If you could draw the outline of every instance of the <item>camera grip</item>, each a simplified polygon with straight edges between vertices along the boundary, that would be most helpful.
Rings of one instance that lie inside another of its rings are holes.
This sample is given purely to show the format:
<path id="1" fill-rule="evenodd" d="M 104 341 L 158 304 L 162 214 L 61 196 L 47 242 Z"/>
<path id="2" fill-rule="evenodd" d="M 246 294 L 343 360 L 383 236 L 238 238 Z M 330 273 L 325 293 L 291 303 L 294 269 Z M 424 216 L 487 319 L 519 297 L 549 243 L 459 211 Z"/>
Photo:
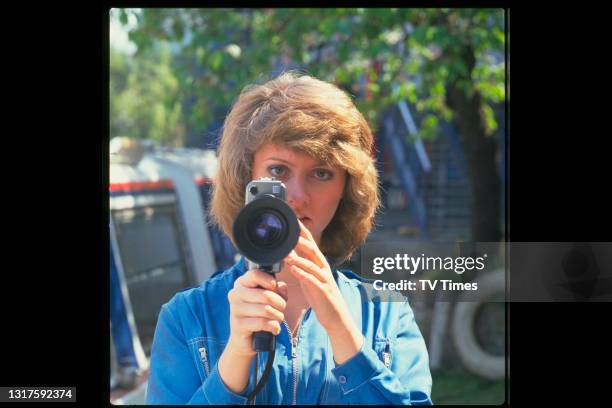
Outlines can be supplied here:
<path id="1" fill-rule="evenodd" d="M 259 331 L 253 333 L 253 349 L 257 352 L 267 352 L 272 351 L 274 347 L 274 343 L 275 339 L 273 334 L 267 331 Z"/>
<path id="2" fill-rule="evenodd" d="M 253 333 L 252 348 L 257 352 L 268 352 L 273 350 L 274 346 L 275 336 L 271 332 L 265 331 L 259 331 Z M 258 268 L 263 271 L 269 273 L 273 276 L 275 275 L 269 272 L 271 269 L 268 267 L 259 265 Z"/>

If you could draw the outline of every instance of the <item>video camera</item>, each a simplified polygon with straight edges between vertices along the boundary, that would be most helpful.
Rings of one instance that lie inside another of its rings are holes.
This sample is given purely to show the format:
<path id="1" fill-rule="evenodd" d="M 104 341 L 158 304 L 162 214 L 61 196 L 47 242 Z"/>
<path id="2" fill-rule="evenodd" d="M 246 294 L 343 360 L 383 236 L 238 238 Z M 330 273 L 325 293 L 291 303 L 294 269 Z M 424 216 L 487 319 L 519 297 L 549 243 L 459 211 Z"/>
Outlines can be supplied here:
<path id="1" fill-rule="evenodd" d="M 282 265 L 282 261 L 295 247 L 299 239 L 300 229 L 297 217 L 291 208 L 286 202 L 286 188 L 282 182 L 273 178 L 264 177 L 250 182 L 246 185 L 245 206 L 238 214 L 233 225 L 233 232 L 234 240 L 239 251 L 247 259 L 248 269 L 258 269 L 271 274 L 280 272 Z M 254 351 L 268 351 L 272 348 L 273 335 L 268 332 L 262 331 L 254 334 L 253 341 Z"/>

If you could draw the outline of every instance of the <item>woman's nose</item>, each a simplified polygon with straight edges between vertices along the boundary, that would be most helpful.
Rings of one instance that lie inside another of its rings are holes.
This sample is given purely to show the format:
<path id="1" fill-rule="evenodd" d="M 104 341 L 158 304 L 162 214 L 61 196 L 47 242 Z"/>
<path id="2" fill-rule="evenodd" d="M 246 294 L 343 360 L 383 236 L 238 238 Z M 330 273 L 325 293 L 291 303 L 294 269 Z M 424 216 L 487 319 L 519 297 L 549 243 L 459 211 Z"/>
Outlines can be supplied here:
<path id="1" fill-rule="evenodd" d="M 294 210 L 298 210 L 303 207 L 308 205 L 309 199 L 307 188 L 303 182 L 295 178 L 287 184 L 287 202 Z"/>

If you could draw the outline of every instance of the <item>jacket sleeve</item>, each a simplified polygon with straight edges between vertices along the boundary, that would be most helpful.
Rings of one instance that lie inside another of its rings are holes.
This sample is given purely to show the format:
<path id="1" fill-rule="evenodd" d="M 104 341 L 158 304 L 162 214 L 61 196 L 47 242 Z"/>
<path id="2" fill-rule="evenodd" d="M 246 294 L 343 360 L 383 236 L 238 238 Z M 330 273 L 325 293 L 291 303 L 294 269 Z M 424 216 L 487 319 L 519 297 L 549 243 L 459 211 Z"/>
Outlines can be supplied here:
<path id="1" fill-rule="evenodd" d="M 393 343 L 392 356 L 394 362 L 389 369 L 379 358 L 373 349 L 365 343 L 361 350 L 349 360 L 331 370 L 342 390 L 343 398 L 347 404 L 378 404 L 401 405 L 433 405 L 430 397 L 432 382 L 429 366 L 429 359 L 424 340 L 416 323 L 413 312 L 407 301 L 402 304 L 397 325 L 398 329 Z"/>
<path id="2" fill-rule="evenodd" d="M 216 364 L 206 379 L 202 382 L 190 350 L 179 324 L 168 303 L 162 307 L 159 317 L 152 346 L 150 365 L 150 374 L 147 387 L 146 404 L 194 404 L 205 405 L 212 404 L 216 405 L 235 404 L 244 405 L 247 400 L 246 396 L 234 393 L 227 388 L 221 379 Z"/>

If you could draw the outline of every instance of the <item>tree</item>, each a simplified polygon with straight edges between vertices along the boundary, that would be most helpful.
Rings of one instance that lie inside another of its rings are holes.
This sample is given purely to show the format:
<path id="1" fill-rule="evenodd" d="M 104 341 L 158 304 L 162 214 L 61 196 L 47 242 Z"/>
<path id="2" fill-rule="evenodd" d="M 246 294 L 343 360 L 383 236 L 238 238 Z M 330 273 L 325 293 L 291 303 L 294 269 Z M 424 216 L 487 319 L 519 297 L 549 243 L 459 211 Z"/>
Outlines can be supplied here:
<path id="1" fill-rule="evenodd" d="M 497 141 L 491 136 L 497 127 L 493 106 L 505 101 L 503 9 L 361 9 L 145 9 L 139 16 L 139 26 L 129 34 L 142 53 L 161 40 L 178 44 L 174 66 L 184 95 L 188 129 L 199 131 L 213 120 L 214 107 L 228 106 L 246 84 L 256 81 L 263 82 L 293 64 L 322 79 L 335 83 L 355 96 L 357 105 L 376 131 L 379 113 L 406 97 L 424 115 L 419 135 L 424 138 L 436 137 L 440 119 L 454 122 L 459 132 L 467 160 L 473 193 L 473 216 L 472 239 L 476 241 L 498 241 L 501 237 L 500 197 L 501 187 L 496 164 Z"/>
<path id="2" fill-rule="evenodd" d="M 121 136 L 128 136 L 136 138 L 148 138 L 164 144 L 183 145 L 184 127 L 182 123 L 182 112 L 178 81 L 172 70 L 169 51 L 160 45 L 159 47 L 148 49 L 146 54 L 132 59 L 111 48 L 110 55 L 110 137 Z"/>

